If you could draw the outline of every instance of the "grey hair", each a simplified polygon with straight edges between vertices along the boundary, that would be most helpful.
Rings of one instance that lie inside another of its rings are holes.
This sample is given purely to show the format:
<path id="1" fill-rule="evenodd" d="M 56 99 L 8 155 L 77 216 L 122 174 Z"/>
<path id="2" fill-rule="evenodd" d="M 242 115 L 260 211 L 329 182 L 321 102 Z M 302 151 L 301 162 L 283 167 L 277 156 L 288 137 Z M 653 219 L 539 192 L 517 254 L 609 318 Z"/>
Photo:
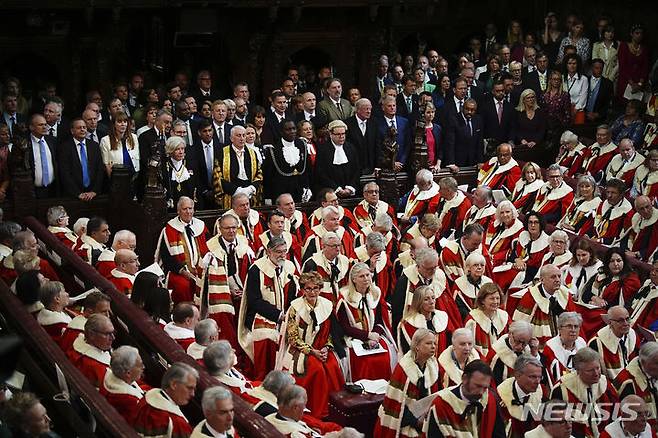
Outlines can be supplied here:
<path id="1" fill-rule="evenodd" d="M 170 366 L 164 374 L 162 378 L 161 384 L 161 388 L 164 389 L 170 388 L 173 383 L 176 382 L 180 383 L 183 382 L 190 376 L 194 377 L 195 380 L 198 380 L 199 374 L 197 370 L 191 366 L 185 363 L 181 362 L 176 362 Z"/>
<path id="2" fill-rule="evenodd" d="M 428 248 L 422 248 L 416 251 L 416 264 L 418 265 L 422 264 L 425 260 L 434 259 L 438 260 L 438 253 L 432 248 L 426 247 Z"/>
<path id="3" fill-rule="evenodd" d="M 466 336 L 474 342 L 474 335 L 472 331 L 468 328 L 464 327 L 462 327 L 455 330 L 452 335 L 453 344 L 456 339 L 461 336 Z"/>
<path id="4" fill-rule="evenodd" d="M 39 294 L 40 300 L 44 306 L 48 309 L 54 300 L 60 292 L 64 290 L 64 284 L 58 281 L 48 281 L 39 287 Z"/>
<path id="5" fill-rule="evenodd" d="M 132 346 L 127 345 L 123 345 L 114 350 L 111 355 L 110 368 L 115 376 L 122 378 L 134 368 L 140 355 L 138 349 Z"/>
<path id="6" fill-rule="evenodd" d="M 364 192 L 366 190 L 367 190 L 368 187 L 373 187 L 379 188 L 379 185 L 374 181 L 369 181 L 371 182 L 367 182 L 363 187 Z M 361 100 L 363 99 L 358 99 Z M 357 102 L 358 104 L 358 101 Z"/>
<path id="7" fill-rule="evenodd" d="M 194 328 L 194 335 L 196 344 L 204 345 L 208 344 L 212 337 L 217 337 L 219 333 L 219 329 L 216 321 L 210 318 L 202 320 L 198 322 Z"/>
<path id="8" fill-rule="evenodd" d="M 516 360 L 514 364 L 514 371 L 518 373 L 523 373 L 524 369 L 529 365 L 538 367 L 543 369 L 543 366 L 540 360 L 528 354 L 521 354 Z"/>
<path id="9" fill-rule="evenodd" d="M 578 143 L 579 139 L 577 135 L 571 131 L 567 130 L 562 133 L 560 140 L 561 144 L 562 142 L 571 144 Z"/>
<path id="10" fill-rule="evenodd" d="M 172 122 L 172 130 L 177 127 L 180 126 L 185 126 L 186 128 L 186 123 L 182 120 L 181 119 L 177 119 Z M 176 105 L 183 104 L 187 104 L 183 101 L 178 101 L 180 102 Z"/>
<path id="11" fill-rule="evenodd" d="M 112 246 L 113 247 L 119 243 L 120 242 L 125 242 L 129 240 L 134 239 L 136 240 L 136 234 L 129 230 L 124 229 L 115 233 Z"/>
<path id="12" fill-rule="evenodd" d="M 578 370 L 582 366 L 587 363 L 595 361 L 600 361 L 600 357 L 598 353 L 593 349 L 588 347 L 584 347 L 577 352 L 573 357 L 573 365 L 574 369 Z"/>
<path id="13" fill-rule="evenodd" d="M 356 276 L 362 271 L 367 270 L 369 273 L 370 269 L 369 266 L 365 263 L 361 262 L 357 262 L 359 263 L 354 264 L 351 269 L 350 272 L 350 280 L 353 281 Z"/>
<path id="14" fill-rule="evenodd" d="M 658 342 L 654 341 L 650 341 L 641 346 L 639 352 L 639 357 L 641 362 L 645 363 L 651 360 L 655 360 L 658 356 Z"/>
<path id="15" fill-rule="evenodd" d="M 272 236 L 272 237 L 269 241 L 267 247 L 267 249 L 271 250 L 280 246 L 287 246 L 287 244 L 285 240 L 282 236 Z"/>
<path id="16" fill-rule="evenodd" d="M 165 147 L 164 147 L 166 156 L 167 155 L 171 155 L 174 151 L 177 148 L 182 145 L 184 148 L 186 145 L 186 143 L 184 139 L 180 137 L 172 136 L 166 140 Z"/>
<path id="17" fill-rule="evenodd" d="M 624 137 L 619 143 L 618 147 L 622 145 L 622 143 L 624 143 L 630 146 L 634 149 L 635 149 L 635 146 L 633 142 L 630 138 Z"/>
<path id="18" fill-rule="evenodd" d="M 419 179 L 424 182 L 429 182 L 433 181 L 433 175 L 431 171 L 427 169 L 422 169 L 417 172 L 416 177 L 417 181 Z"/>
<path id="19" fill-rule="evenodd" d="M 273 370 L 268 373 L 262 383 L 262 387 L 276 396 L 287 386 L 295 384 L 295 379 L 288 373 L 283 371 L 277 370 Z"/>
<path id="20" fill-rule="evenodd" d="M 512 202 L 508 200 L 503 200 L 497 206 L 495 215 L 496 219 L 500 221 L 500 215 L 501 211 L 505 208 L 510 208 L 512 212 L 514 219 L 518 219 L 518 211 Z"/>
<path id="21" fill-rule="evenodd" d="M 68 215 L 64 207 L 60 205 L 56 206 L 52 206 L 48 209 L 47 214 L 47 219 L 48 225 L 56 226 L 61 217 Z"/>
<path id="22" fill-rule="evenodd" d="M 244 198 L 249 199 L 249 197 L 246 193 L 242 192 L 238 193 L 235 193 L 231 198 L 231 205 L 232 205 L 238 200 Z"/>
<path id="23" fill-rule="evenodd" d="M 556 238 L 561 238 L 567 243 L 565 244 L 569 244 L 569 240 L 568 236 L 566 232 L 560 229 L 556 229 L 548 238 L 549 244 Z"/>
<path id="24" fill-rule="evenodd" d="M 111 323 L 111 319 L 102 314 L 95 313 L 95 314 L 90 315 L 86 322 L 84 326 L 84 332 L 85 334 L 91 331 L 98 331 L 102 325 L 108 322 Z"/>
<path id="25" fill-rule="evenodd" d="M 324 245 L 328 244 L 330 240 L 334 240 L 334 239 L 339 241 L 341 240 L 338 235 L 334 232 L 328 232 L 324 234 L 321 240 L 321 243 Z"/>
<path id="26" fill-rule="evenodd" d="M 86 229 L 89 218 L 85 217 L 82 217 L 75 221 L 75 222 L 73 226 L 73 230 L 75 234 L 78 234 L 83 228 Z"/>
<path id="27" fill-rule="evenodd" d="M 177 204 L 177 210 L 179 210 L 183 204 L 183 202 L 187 201 L 190 202 L 194 207 L 194 201 L 189 197 L 185 196 L 181 196 L 178 201 Z"/>
<path id="28" fill-rule="evenodd" d="M 546 172 L 553 171 L 559 171 L 561 176 L 562 174 L 563 176 L 563 171 L 560 165 L 556 163 L 553 163 L 547 167 Z"/>
<path id="29" fill-rule="evenodd" d="M 467 268 L 473 265 L 474 264 L 486 264 L 486 260 L 485 258 L 481 253 L 477 252 L 471 252 L 467 257 L 464 263 L 465 267 Z"/>
<path id="30" fill-rule="evenodd" d="M 423 339 L 429 336 L 435 336 L 435 332 L 425 328 L 421 328 L 416 331 L 412 337 L 409 352 L 410 350 L 415 358 L 416 352 L 416 348 L 420 343 Z"/>
<path id="31" fill-rule="evenodd" d="M 27 239 L 33 236 L 36 237 L 31 230 L 28 229 L 26 230 L 16 232 L 12 240 L 12 248 L 14 251 L 23 249 L 27 249 L 26 245 Z"/>
<path id="32" fill-rule="evenodd" d="M 588 175 L 583 175 L 578 178 L 576 188 L 576 194 L 575 192 L 576 197 L 580 197 L 581 195 L 579 186 L 584 183 L 589 184 L 594 190 L 594 196 L 597 196 L 599 193 L 599 189 L 597 184 L 595 180 L 592 176 Z"/>
<path id="33" fill-rule="evenodd" d="M 508 330 L 510 334 L 516 335 L 517 334 L 526 333 L 532 336 L 533 332 L 532 326 L 529 322 L 522 320 L 516 320 L 518 321 L 513 321 L 510 325 Z"/>
<path id="34" fill-rule="evenodd" d="M 235 109 L 236 105 L 234 100 L 230 99 L 224 99 L 224 103 L 226 104 L 227 108 L 230 108 Z"/>
<path id="35" fill-rule="evenodd" d="M 206 417 L 211 414 L 216 410 L 216 404 L 218 401 L 232 399 L 232 394 L 229 390 L 222 386 L 214 386 L 205 390 L 202 397 L 202 408 L 203 412 Z"/>
<path id="36" fill-rule="evenodd" d="M 220 340 L 212 343 L 203 351 L 203 361 L 210 375 L 217 375 L 230 369 L 232 366 L 231 360 L 232 348 L 231 344 L 226 340 Z"/>
<path id="37" fill-rule="evenodd" d="M 366 240 L 366 248 L 380 251 L 384 251 L 386 248 L 386 242 L 384 237 L 381 233 L 377 232 L 372 232 L 367 235 Z"/>
<path id="38" fill-rule="evenodd" d="M 338 208 L 332 205 L 322 208 L 321 214 L 323 220 L 324 219 L 331 213 L 340 214 Z"/>
<path id="39" fill-rule="evenodd" d="M 493 191 L 490 187 L 486 186 L 480 186 L 475 190 L 481 190 L 484 192 L 486 200 L 487 199 L 490 203 L 493 199 Z"/>
<path id="40" fill-rule="evenodd" d="M 393 227 L 393 222 L 391 216 L 390 216 L 386 213 L 381 213 L 376 215 L 374 222 L 374 224 L 376 227 L 385 229 L 387 231 L 391 231 Z"/>
<path id="41" fill-rule="evenodd" d="M 299 385 L 293 384 L 295 385 L 290 385 L 284 388 L 277 397 L 277 403 L 279 407 L 290 407 L 294 404 L 299 402 L 307 398 L 307 394 L 305 389 Z"/>
<path id="42" fill-rule="evenodd" d="M 359 98 L 355 103 L 355 108 L 358 109 L 362 106 L 367 104 L 371 104 L 372 105 L 369 99 L 365 98 Z"/>
<path id="43" fill-rule="evenodd" d="M 458 190 L 458 184 L 455 178 L 451 177 L 444 177 L 438 183 L 441 188 L 447 189 L 452 191 L 455 192 Z"/>
<path id="44" fill-rule="evenodd" d="M 567 322 L 568 321 L 572 320 L 576 320 L 579 326 L 582 326 L 583 320 L 582 316 L 579 313 L 575 312 L 563 312 L 558 316 L 557 320 L 557 324 L 558 328 L 564 326 Z"/>

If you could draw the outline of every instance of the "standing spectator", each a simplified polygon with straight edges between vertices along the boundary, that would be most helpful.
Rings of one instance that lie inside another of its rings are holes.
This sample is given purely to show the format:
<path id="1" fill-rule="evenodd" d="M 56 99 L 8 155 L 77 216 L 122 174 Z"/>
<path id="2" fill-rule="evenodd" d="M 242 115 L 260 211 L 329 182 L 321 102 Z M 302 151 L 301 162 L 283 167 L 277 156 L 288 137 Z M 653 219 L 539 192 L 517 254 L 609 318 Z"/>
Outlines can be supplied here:
<path id="1" fill-rule="evenodd" d="M 587 101 L 589 89 L 589 82 L 587 77 L 581 73 L 582 69 L 582 59 L 577 55 L 570 54 L 564 57 L 563 76 L 563 89 L 570 95 L 571 109 L 571 115 L 574 124 L 582 124 L 586 121 L 584 112 Z"/>
<path id="2" fill-rule="evenodd" d="M 562 75 L 556 71 L 551 71 L 549 78 L 549 83 L 546 91 L 541 97 L 540 102 L 540 106 L 546 110 L 548 125 L 547 139 L 550 143 L 549 148 L 554 149 L 558 144 L 559 137 L 570 123 L 571 117 L 571 101 L 569 93 L 562 90 Z"/>
<path id="3" fill-rule="evenodd" d="M 542 147 L 545 138 L 547 121 L 544 110 L 540 108 L 537 102 L 537 95 L 535 91 L 531 89 L 525 89 L 520 96 L 518 105 L 516 107 L 516 119 L 515 144 L 524 145 L 530 148 L 538 146 Z"/>
<path id="4" fill-rule="evenodd" d="M 617 86 L 617 99 L 623 99 L 636 98 L 636 96 L 630 97 L 633 93 L 642 92 L 648 78 L 649 68 L 649 58 L 648 47 L 642 43 L 644 33 L 644 29 L 642 25 L 636 24 L 631 27 L 630 35 L 631 41 L 620 43 L 618 52 L 619 64 L 619 76 Z"/>
<path id="5" fill-rule="evenodd" d="M 573 23 L 569 30 L 570 30 L 569 35 L 564 37 L 561 42 L 557 55 L 556 64 L 562 64 L 566 55 L 565 50 L 567 46 L 573 46 L 576 48 L 576 52 L 580 57 L 583 62 L 587 63 L 590 58 L 590 49 L 591 47 L 589 39 L 584 36 L 584 26 L 582 21 L 580 18 L 574 17 Z"/>
<path id="6" fill-rule="evenodd" d="M 605 64 L 603 60 L 596 58 L 591 62 L 591 75 L 589 79 L 589 90 L 586 108 L 586 123 L 601 123 L 607 118 L 608 112 L 612 100 L 614 84 L 611 80 L 602 76 Z"/>
<path id="7" fill-rule="evenodd" d="M 548 12 L 544 20 L 544 28 L 542 34 L 541 43 L 542 49 L 547 55 L 551 65 L 555 63 L 560 45 L 564 35 L 560 30 L 558 18 L 554 12 Z"/>
<path id="8" fill-rule="evenodd" d="M 615 83 L 619 73 L 619 61 L 618 56 L 619 42 L 615 40 L 615 28 L 609 25 L 604 30 L 602 40 L 594 43 L 592 53 L 592 58 L 602 60 L 604 64 L 603 77 Z"/>
<path id="9" fill-rule="evenodd" d="M 101 139 L 100 147 L 103 160 L 108 176 L 111 176 L 113 166 L 117 165 L 121 165 L 129 169 L 130 174 L 134 176 L 140 171 L 140 151 L 137 136 L 128 130 L 129 118 L 125 113 L 119 112 L 115 114 L 112 127 L 109 134 Z"/>

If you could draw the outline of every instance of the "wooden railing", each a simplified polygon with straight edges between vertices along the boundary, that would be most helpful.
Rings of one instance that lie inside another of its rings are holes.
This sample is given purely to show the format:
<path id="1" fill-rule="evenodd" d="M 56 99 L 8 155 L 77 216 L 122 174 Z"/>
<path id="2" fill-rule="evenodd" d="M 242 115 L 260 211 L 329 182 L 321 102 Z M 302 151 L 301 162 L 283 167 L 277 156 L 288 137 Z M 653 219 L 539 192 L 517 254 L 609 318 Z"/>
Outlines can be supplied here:
<path id="1" fill-rule="evenodd" d="M 134 431 L 107 401 L 69 361 L 59 347 L 40 326 L 34 317 L 27 312 L 22 304 L 4 282 L 0 282 L 0 314 L 12 316 L 3 318 L 3 327 L 21 337 L 26 354 L 22 355 L 19 361 L 22 371 L 26 374 L 28 386 L 42 397 L 49 397 L 42 400 L 62 436 L 97 437 L 124 437 L 129 438 L 138 436 Z M 59 380 L 63 376 L 69 391 L 68 397 L 62 395 Z M 92 422 L 96 424 L 95 430 L 91 427 Z"/>
<path id="2" fill-rule="evenodd" d="M 184 362 L 196 368 L 200 375 L 195 398 L 182 410 L 193 425 L 203 419 L 200 403 L 203 392 L 210 387 L 220 385 L 219 381 L 210 375 L 173 340 L 165 334 L 159 326 L 142 310 L 137 307 L 124 295 L 116 290 L 112 283 L 106 279 L 53 236 L 36 218 L 29 216 L 24 219 L 27 227 L 34 232 L 42 248 L 53 263 L 59 262 L 60 270 L 63 274 L 74 278 L 76 282 L 85 288 L 94 287 L 109 295 L 112 300 L 112 310 L 115 320 L 115 328 L 118 332 L 118 341 L 136 346 L 140 352 L 147 368 L 147 379 L 157 384 L 168 365 L 177 362 Z M 282 437 L 280 433 L 262 417 L 255 413 L 245 401 L 234 395 L 235 415 L 235 423 L 242 436 L 261 437 Z"/>

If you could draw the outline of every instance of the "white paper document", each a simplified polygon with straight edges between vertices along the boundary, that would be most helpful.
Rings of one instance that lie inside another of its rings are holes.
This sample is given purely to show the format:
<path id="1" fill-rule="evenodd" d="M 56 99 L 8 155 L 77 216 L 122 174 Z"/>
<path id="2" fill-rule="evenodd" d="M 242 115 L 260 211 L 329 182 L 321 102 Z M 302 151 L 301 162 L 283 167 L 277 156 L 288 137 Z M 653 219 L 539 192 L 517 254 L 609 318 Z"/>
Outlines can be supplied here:
<path id="1" fill-rule="evenodd" d="M 384 353 L 387 351 L 379 344 L 374 348 L 369 349 L 364 346 L 363 342 L 357 339 L 352 339 L 352 348 L 355 354 L 360 357 L 375 354 Z"/>
<path id="2" fill-rule="evenodd" d="M 418 400 L 414 400 L 408 399 L 407 406 L 411 412 L 416 418 L 420 418 L 425 416 L 429 411 L 435 398 L 438 396 L 438 392 Z"/>
<path id="3" fill-rule="evenodd" d="M 370 380 L 366 379 L 362 379 L 354 383 L 363 387 L 365 392 L 372 394 L 385 394 L 388 386 L 388 381 L 384 379 Z"/>
<path id="4" fill-rule="evenodd" d="M 504 191 L 502 190 L 497 189 L 492 191 L 492 195 L 494 199 L 496 205 L 503 201 L 503 200 L 507 200 L 507 196 L 506 196 Z"/>

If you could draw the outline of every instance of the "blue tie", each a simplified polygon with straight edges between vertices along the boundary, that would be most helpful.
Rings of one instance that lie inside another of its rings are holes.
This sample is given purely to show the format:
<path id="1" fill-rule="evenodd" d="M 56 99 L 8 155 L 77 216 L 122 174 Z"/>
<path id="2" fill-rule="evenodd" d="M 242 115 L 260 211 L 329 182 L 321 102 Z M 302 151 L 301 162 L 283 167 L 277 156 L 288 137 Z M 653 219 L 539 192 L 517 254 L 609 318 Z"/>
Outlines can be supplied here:
<path id="1" fill-rule="evenodd" d="M 595 87 L 591 90 L 587 104 L 587 112 L 593 112 L 594 106 L 595 105 L 598 94 L 599 88 L 601 81 L 602 80 L 599 80 Z"/>
<path id="2" fill-rule="evenodd" d="M 42 186 L 46 187 L 51 183 L 48 164 L 47 147 L 45 142 L 43 138 L 39 140 L 40 150 L 41 163 L 42 177 Z"/>
<path id="3" fill-rule="evenodd" d="M 88 169 L 88 164 L 85 144 L 82 140 L 79 144 L 80 148 L 80 158 L 82 170 L 82 180 L 84 188 L 88 188 L 90 184 L 90 181 Z"/>
<path id="4" fill-rule="evenodd" d="M 210 145 L 204 145 L 203 148 L 204 148 L 205 156 L 206 168 L 209 182 L 210 181 L 212 181 L 212 177 L 214 164 L 211 155 L 212 150 Z"/>

